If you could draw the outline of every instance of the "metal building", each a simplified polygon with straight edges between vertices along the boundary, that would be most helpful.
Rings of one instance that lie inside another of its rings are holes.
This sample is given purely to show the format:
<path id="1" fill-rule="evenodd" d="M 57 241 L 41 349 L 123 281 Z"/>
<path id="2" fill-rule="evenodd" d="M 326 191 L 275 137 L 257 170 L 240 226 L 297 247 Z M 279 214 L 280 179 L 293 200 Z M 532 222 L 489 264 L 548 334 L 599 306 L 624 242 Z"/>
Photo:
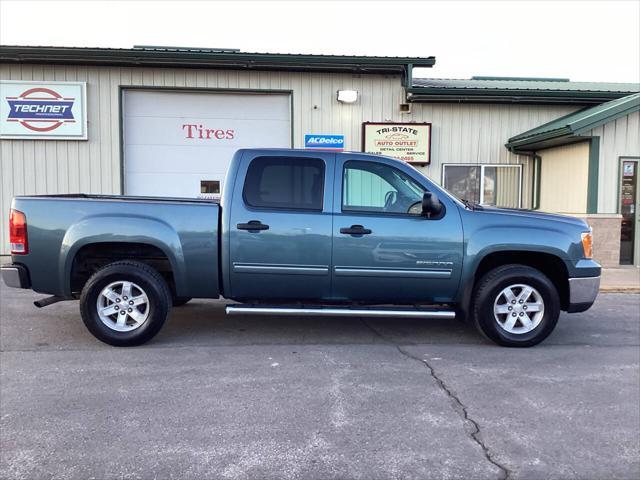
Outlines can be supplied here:
<path id="1" fill-rule="evenodd" d="M 8 254 L 7 221 L 10 198 L 16 194 L 87 193 L 181 196 L 215 195 L 220 191 L 230 156 L 238 148 L 255 146 L 309 148 L 327 146 L 359 151 L 370 144 L 365 125 L 402 126 L 428 127 L 427 156 L 413 165 L 458 195 L 487 204 L 528 208 L 539 206 L 540 154 L 504 147 L 512 137 L 582 109 L 626 96 L 640 90 L 640 85 L 575 82 L 559 79 L 533 79 L 477 77 L 468 80 L 414 79 L 414 69 L 434 66 L 435 58 L 365 57 L 247 53 L 231 50 L 146 47 L 115 49 L 1 46 L 0 51 L 0 117 L 1 193 L 0 197 L 2 254 Z M 615 178 L 600 188 L 617 190 Z"/>
<path id="2" fill-rule="evenodd" d="M 527 154 L 533 157 L 538 172 L 533 206 L 542 210 L 562 213 L 585 218 L 594 230 L 594 247 L 598 252 L 599 261 L 606 266 L 625 264 L 640 265 L 640 203 L 638 169 L 640 158 L 640 94 L 633 94 L 570 114 L 513 137 L 506 146 L 512 151 Z"/>

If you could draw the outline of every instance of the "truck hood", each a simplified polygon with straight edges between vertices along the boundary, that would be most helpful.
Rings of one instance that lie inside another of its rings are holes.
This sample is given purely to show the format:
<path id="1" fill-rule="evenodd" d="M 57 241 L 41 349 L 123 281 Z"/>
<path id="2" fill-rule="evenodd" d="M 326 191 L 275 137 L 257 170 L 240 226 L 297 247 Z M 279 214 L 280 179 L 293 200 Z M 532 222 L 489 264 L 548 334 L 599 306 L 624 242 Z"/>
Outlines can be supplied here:
<path id="1" fill-rule="evenodd" d="M 502 215 L 522 218 L 523 219 L 537 219 L 541 220 L 559 222 L 572 225 L 576 227 L 580 227 L 586 230 L 589 228 L 588 224 L 582 219 L 570 216 L 523 209 L 500 208 L 489 206 L 483 206 L 483 210 L 475 210 L 493 215 Z"/>

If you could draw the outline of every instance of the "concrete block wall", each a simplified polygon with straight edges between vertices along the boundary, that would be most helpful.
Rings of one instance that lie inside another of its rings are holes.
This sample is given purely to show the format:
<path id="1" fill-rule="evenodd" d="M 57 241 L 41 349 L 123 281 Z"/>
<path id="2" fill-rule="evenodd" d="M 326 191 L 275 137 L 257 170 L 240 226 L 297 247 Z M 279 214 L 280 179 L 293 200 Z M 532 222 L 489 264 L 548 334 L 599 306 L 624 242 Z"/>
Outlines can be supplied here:
<path id="1" fill-rule="evenodd" d="M 581 217 L 593 228 L 593 251 L 594 259 L 600 263 L 605 268 L 619 267 L 620 259 L 620 232 L 622 215 L 617 214 L 594 214 Z"/>

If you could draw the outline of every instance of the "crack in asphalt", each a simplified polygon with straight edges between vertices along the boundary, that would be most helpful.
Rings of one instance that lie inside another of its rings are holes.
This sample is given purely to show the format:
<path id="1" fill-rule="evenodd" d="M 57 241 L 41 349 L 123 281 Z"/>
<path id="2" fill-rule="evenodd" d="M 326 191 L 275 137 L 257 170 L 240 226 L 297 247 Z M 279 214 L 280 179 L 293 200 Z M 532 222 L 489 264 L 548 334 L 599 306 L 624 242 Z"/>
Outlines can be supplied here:
<path id="1" fill-rule="evenodd" d="M 488 448 L 480 437 L 480 427 L 478 422 L 469 416 L 467 408 L 460 399 L 446 384 L 436 373 L 433 367 L 423 358 L 417 357 L 402 349 L 401 345 L 395 345 L 398 351 L 406 357 L 414 360 L 420 362 L 427 367 L 431 376 L 454 404 L 456 412 L 462 417 L 463 421 L 470 423 L 473 430 L 469 433 L 470 438 L 480 446 L 486 459 L 500 470 L 502 474 L 501 479 L 508 480 L 511 476 L 510 470 L 496 460 Z"/>
<path id="2" fill-rule="evenodd" d="M 389 338 L 382 334 L 362 318 L 360 318 L 361 322 L 372 332 L 386 343 L 395 346 L 399 353 L 407 358 L 421 363 L 427 368 L 430 375 L 435 381 L 439 387 L 453 403 L 454 409 L 462 419 L 462 420 L 470 425 L 471 429 L 465 431 L 474 442 L 479 445 L 486 460 L 499 469 L 501 474 L 501 480 L 510 480 L 512 473 L 510 470 L 495 459 L 488 447 L 480 437 L 481 432 L 479 423 L 470 416 L 466 406 L 444 381 L 438 375 L 426 359 L 418 357 L 404 350 L 401 345 L 394 342 Z"/>

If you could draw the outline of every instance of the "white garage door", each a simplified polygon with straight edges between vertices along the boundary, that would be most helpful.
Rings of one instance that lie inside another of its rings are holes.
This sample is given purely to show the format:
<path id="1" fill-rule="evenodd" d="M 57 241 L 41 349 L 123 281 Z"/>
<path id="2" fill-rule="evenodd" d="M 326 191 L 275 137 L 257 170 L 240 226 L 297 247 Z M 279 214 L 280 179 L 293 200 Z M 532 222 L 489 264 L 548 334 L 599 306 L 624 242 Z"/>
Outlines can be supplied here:
<path id="1" fill-rule="evenodd" d="M 223 187 L 222 183 L 232 156 L 239 148 L 262 147 L 290 148 L 291 144 L 291 113 L 290 98 L 288 94 L 185 92 L 149 90 L 125 90 L 123 101 L 124 169 L 125 195 L 188 197 L 197 197 L 205 193 L 214 194 L 218 186 Z"/>

